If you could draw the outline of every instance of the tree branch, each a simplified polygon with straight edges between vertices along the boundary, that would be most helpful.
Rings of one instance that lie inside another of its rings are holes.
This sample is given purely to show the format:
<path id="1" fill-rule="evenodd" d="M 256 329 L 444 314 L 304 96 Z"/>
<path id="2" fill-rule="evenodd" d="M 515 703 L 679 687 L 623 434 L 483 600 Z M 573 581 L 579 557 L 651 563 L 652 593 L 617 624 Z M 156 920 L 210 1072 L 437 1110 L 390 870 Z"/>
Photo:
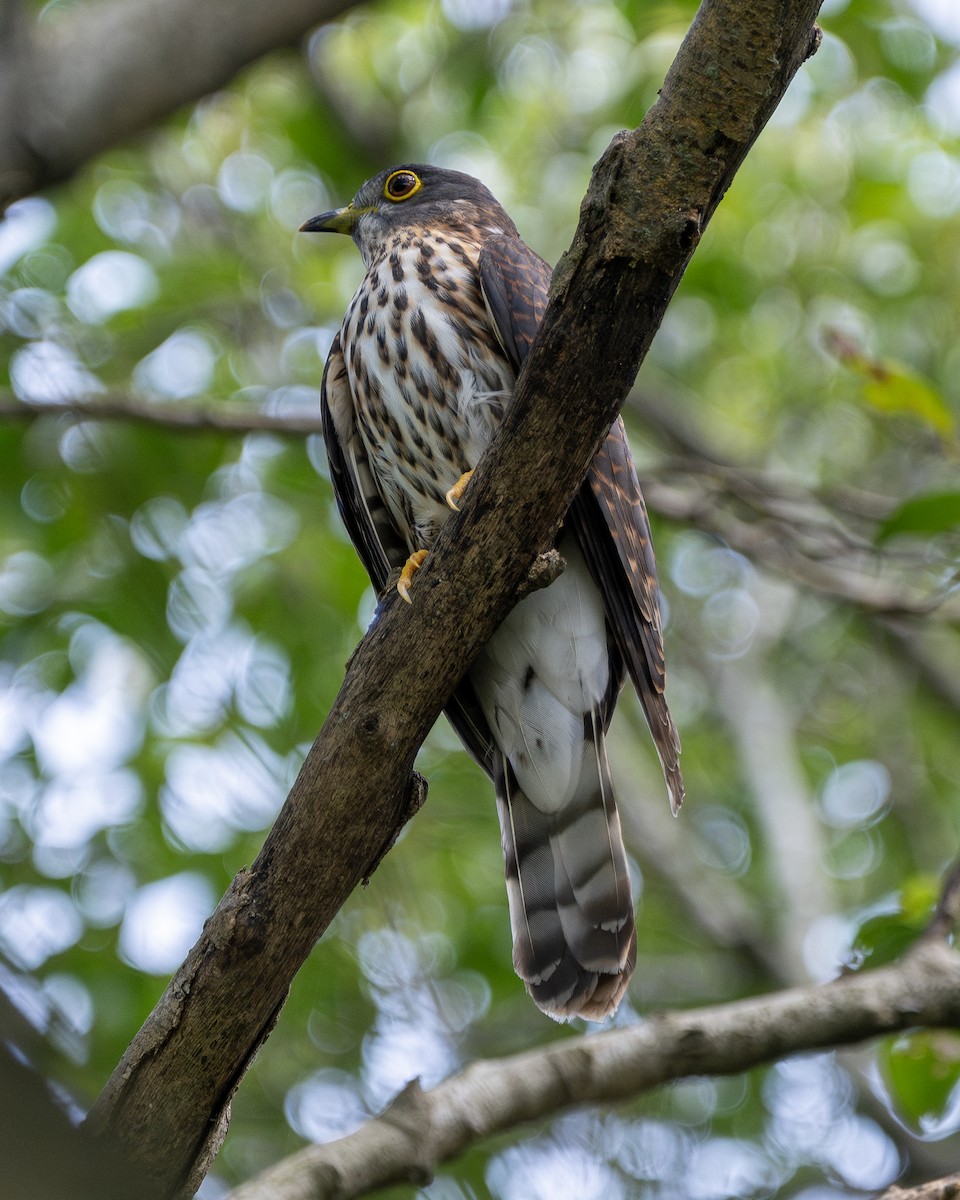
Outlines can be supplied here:
<path id="1" fill-rule="evenodd" d="M 568 1039 L 544 1049 L 494 1061 L 479 1061 L 425 1093 L 414 1080 L 384 1113 L 348 1136 L 323 1146 L 309 1146 L 235 1189 L 229 1200 L 348 1200 L 387 1185 L 406 1182 L 424 1185 L 440 1165 L 494 1135 L 585 1102 L 612 1102 L 636 1095 L 668 1081 L 691 1076 L 735 1074 L 794 1053 L 844 1045 L 915 1027 L 960 1027 L 960 957 L 942 941 L 923 941 L 894 966 L 842 977 L 830 984 L 791 989 L 772 995 L 704 1009 L 656 1015 L 637 1026 L 593 1036 Z"/>
<path id="2" fill-rule="evenodd" d="M 572 249 L 558 266 L 548 308 L 501 431 L 472 478 L 470 502 L 447 525 L 417 579 L 412 607 L 388 598 L 354 658 L 340 694 L 257 860 L 234 881 L 197 943 L 109 1080 L 90 1117 L 92 1128 L 114 1138 L 155 1181 L 157 1195 L 189 1195 L 209 1163 L 232 1095 L 252 1055 L 269 1032 L 293 976 L 351 890 L 371 869 L 409 810 L 413 758 L 461 674 L 507 613 L 537 551 L 546 546 L 633 382 L 637 369 L 707 222 L 739 165 L 815 41 L 813 23 L 820 0 L 708 0 L 701 8 L 654 105 L 639 130 L 618 134 L 596 167 Z"/>
<path id="3" fill-rule="evenodd" d="M 0 422 L 18 423 L 53 417 L 101 421 L 118 420 L 183 433 L 217 433 L 242 436 L 249 433 L 269 432 L 288 438 L 323 433 L 319 412 L 314 415 L 276 414 L 247 407 L 213 404 L 207 407 L 160 404 L 116 394 L 54 402 L 19 400 L 0 390 Z"/>
<path id="4" fill-rule="evenodd" d="M 14 199 L 65 179 L 101 151 L 152 126 L 186 104 L 227 85 L 238 71 L 272 50 L 295 43 L 311 29 L 354 6 L 354 0 L 206 0 L 103 0 L 74 6 L 34 26 L 29 36 L 22 26 L 16 59 L 11 59 L 5 88 L 18 102 L 0 107 L 0 213 Z"/>
<path id="5" fill-rule="evenodd" d="M 746 520 L 725 502 L 724 485 L 708 483 L 703 476 L 680 484 L 653 479 L 645 481 L 645 495 L 650 507 L 665 517 L 693 525 L 720 538 L 746 557 L 810 589 L 882 616 L 930 617 L 945 622 L 960 621 L 960 594 L 939 584 L 923 589 L 903 577 L 907 572 L 883 569 L 890 559 L 877 551 L 866 538 L 854 539 L 810 497 L 806 520 L 816 517 L 806 528 L 801 527 L 797 508 L 792 518 L 771 513 L 758 520 Z M 772 485 L 768 499 L 776 500 L 776 485 Z M 920 565 L 910 563 L 914 577 Z"/>
<path id="6" fill-rule="evenodd" d="M 760 644 L 739 661 L 734 671 L 727 662 L 711 664 L 718 707 L 737 752 L 745 788 L 752 794 L 754 810 L 765 852 L 769 856 L 768 885 L 775 899 L 770 906 L 774 915 L 765 930 L 769 942 L 768 949 L 778 959 L 778 979 L 785 983 L 801 983 L 811 978 L 805 968 L 804 943 L 814 921 L 833 909 L 831 888 L 822 866 L 823 838 L 796 742 L 796 728 L 779 691 L 764 673 L 762 639 Z"/>
<path id="7" fill-rule="evenodd" d="M 902 567 L 873 545 L 871 529 L 895 507 L 893 499 L 848 489 L 830 497 L 839 511 L 832 511 L 817 495 L 766 472 L 720 465 L 699 451 L 641 471 L 640 481 L 650 510 L 718 536 L 755 562 L 807 588 L 882 617 L 928 617 L 942 623 L 960 620 L 960 598 L 932 582 L 926 590 L 909 581 L 919 564 L 909 561 Z M 51 416 L 82 420 L 121 420 L 180 433 L 243 435 L 262 431 L 286 438 L 321 434 L 320 416 L 279 414 L 247 408 L 211 405 L 205 408 L 155 404 L 116 394 L 53 403 L 22 401 L 0 391 L 0 422 L 27 422 Z M 933 675 L 937 659 L 932 657 L 925 675 L 933 687 L 958 708 L 960 694 L 948 671 Z M 920 645 L 908 642 L 908 628 L 891 624 L 887 627 L 904 643 L 904 651 L 917 658 Z M 866 531 L 858 534 L 849 529 L 841 518 L 840 511 L 848 509 Z M 737 508 L 749 508 L 750 519 L 738 515 Z"/>
<path id="8" fill-rule="evenodd" d="M 888 1189 L 878 1196 L 876 1200 L 958 1200 L 960 1196 L 960 1174 L 955 1174 L 948 1177 L 928 1182 L 915 1187 L 903 1188 L 895 1186 Z"/>

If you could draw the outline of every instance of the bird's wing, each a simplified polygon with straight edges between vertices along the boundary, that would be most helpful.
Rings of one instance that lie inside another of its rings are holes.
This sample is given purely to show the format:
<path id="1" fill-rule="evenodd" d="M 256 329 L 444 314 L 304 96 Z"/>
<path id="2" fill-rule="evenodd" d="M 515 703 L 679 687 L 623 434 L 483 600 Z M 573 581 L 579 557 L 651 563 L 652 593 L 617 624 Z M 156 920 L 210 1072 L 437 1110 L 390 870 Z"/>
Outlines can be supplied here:
<path id="1" fill-rule="evenodd" d="M 405 545 L 394 527 L 375 483 L 356 421 L 355 409 L 338 332 L 334 339 L 326 362 L 321 385 L 321 419 L 331 481 L 340 514 L 349 535 L 378 594 L 385 588 L 391 568 L 403 566 L 407 556 Z"/>
<path id="2" fill-rule="evenodd" d="M 658 753 L 674 813 L 678 811 L 685 791 L 679 766 L 680 740 L 664 696 L 664 657 L 658 583 L 648 517 L 622 420 L 618 418 L 593 462 L 589 472 L 567 515 L 567 523 L 573 528 L 593 576 L 604 594 L 607 616 L 617 644 L 635 686 Z"/>
<path id="3" fill-rule="evenodd" d="M 616 419 L 564 521 L 574 531 L 592 575 L 601 590 L 615 642 L 636 688 L 659 755 L 674 812 L 679 808 L 684 789 L 678 763 L 679 738 L 664 697 L 664 661 L 658 585 L 647 514 L 622 421 Z M 528 353 L 545 309 L 552 271 L 549 265 L 517 238 L 503 234 L 486 241 L 478 259 L 482 293 L 501 343 L 518 371 Z"/>
<path id="4" fill-rule="evenodd" d="M 552 272 L 550 265 L 527 246 L 519 237 L 501 234 L 485 240 L 478 261 L 482 293 L 499 340 L 518 373 L 529 351 L 545 311 Z"/>
<path id="5" fill-rule="evenodd" d="M 392 568 L 401 568 L 407 559 L 407 548 L 395 527 L 376 485 L 356 422 L 354 403 L 338 332 L 328 354 L 321 386 L 321 419 L 332 486 L 342 520 L 378 595 L 384 591 Z M 469 685 L 463 683 L 451 698 L 446 710 L 448 717 L 474 759 L 492 776 L 494 745 L 486 722 Z"/>

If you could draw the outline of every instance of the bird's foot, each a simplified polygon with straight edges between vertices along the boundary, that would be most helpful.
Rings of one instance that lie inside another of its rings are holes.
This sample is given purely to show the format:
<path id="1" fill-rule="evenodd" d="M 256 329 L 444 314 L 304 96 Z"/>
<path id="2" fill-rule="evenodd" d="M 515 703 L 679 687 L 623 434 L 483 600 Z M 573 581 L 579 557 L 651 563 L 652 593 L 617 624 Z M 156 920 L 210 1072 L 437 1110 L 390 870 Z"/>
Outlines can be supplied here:
<path id="1" fill-rule="evenodd" d="M 429 552 L 425 549 L 420 549 L 409 556 L 402 570 L 396 586 L 401 598 L 409 604 L 413 604 L 409 593 L 413 578 L 424 562 Z"/>
<path id="2" fill-rule="evenodd" d="M 459 502 L 461 499 L 473 473 L 473 470 L 469 470 L 463 473 L 455 484 L 446 492 L 445 497 L 446 501 L 450 508 L 456 511 L 460 510 Z"/>

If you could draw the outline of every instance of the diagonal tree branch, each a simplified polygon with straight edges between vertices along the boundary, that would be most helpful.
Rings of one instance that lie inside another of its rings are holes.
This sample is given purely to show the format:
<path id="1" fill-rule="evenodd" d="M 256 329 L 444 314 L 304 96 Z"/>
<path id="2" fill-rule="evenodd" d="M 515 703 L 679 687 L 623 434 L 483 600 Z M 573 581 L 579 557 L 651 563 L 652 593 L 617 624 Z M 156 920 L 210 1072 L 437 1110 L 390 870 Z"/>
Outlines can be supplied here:
<path id="1" fill-rule="evenodd" d="M 735 1074 L 794 1053 L 845 1045 L 914 1027 L 960 1027 L 960 957 L 943 942 L 926 939 L 894 966 L 845 976 L 827 985 L 806 986 L 707 1009 L 659 1014 L 634 1027 L 593 1036 L 568 1039 L 539 1050 L 497 1060 L 476 1062 L 425 1093 L 414 1080 L 385 1112 L 351 1134 L 325 1145 L 309 1146 L 235 1189 L 229 1200 L 347 1200 L 393 1183 L 426 1183 L 440 1165 L 494 1135 L 585 1102 L 611 1102 L 634 1096 L 668 1081 L 691 1076 Z"/>
<path id="2" fill-rule="evenodd" d="M 186 104 L 225 86 L 241 69 L 274 49 L 295 43 L 311 29 L 353 7 L 355 0 L 203 0 L 96 0 L 54 14 L 28 31 L 22 21 L 14 55 L 0 52 L 0 63 L 7 62 L 2 89 L 15 102 L 0 106 L 0 213 L 14 199 L 65 179 L 101 151 L 152 126 Z"/>
<path id="3" fill-rule="evenodd" d="M 820 0 L 707 0 L 701 8 L 654 105 L 639 130 L 618 134 L 596 167 L 572 248 L 558 266 L 547 312 L 500 434 L 473 476 L 469 506 L 449 522 L 417 579 L 412 608 L 389 598 L 355 656 L 341 692 L 257 860 L 234 881 L 197 943 L 108 1082 L 90 1117 L 91 1128 L 115 1140 L 155 1181 L 156 1195 L 190 1195 L 209 1163 L 226 1123 L 229 1100 L 256 1049 L 268 1034 L 294 974 L 355 884 L 371 872 L 422 795 L 412 771 L 414 755 L 463 671 L 509 609 L 537 551 L 546 546 L 635 378 L 637 369 L 707 222 L 743 158 L 816 41 L 814 21 Z"/>

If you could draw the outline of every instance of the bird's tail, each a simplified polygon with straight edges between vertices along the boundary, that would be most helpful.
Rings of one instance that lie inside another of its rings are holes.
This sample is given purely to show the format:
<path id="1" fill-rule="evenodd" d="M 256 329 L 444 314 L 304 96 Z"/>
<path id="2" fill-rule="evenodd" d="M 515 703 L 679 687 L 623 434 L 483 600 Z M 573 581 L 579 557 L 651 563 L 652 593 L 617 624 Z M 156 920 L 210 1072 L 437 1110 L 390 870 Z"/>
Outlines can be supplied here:
<path id="1" fill-rule="evenodd" d="M 498 756 L 495 778 L 504 854 L 516 969 L 537 1005 L 550 1016 L 561 1021 L 577 1016 L 599 1022 L 616 1010 L 636 962 L 636 934 L 629 872 L 601 729 L 587 717 L 579 779 L 569 801 L 548 811 L 532 802 L 519 785 L 512 767 L 502 754 Z"/>

